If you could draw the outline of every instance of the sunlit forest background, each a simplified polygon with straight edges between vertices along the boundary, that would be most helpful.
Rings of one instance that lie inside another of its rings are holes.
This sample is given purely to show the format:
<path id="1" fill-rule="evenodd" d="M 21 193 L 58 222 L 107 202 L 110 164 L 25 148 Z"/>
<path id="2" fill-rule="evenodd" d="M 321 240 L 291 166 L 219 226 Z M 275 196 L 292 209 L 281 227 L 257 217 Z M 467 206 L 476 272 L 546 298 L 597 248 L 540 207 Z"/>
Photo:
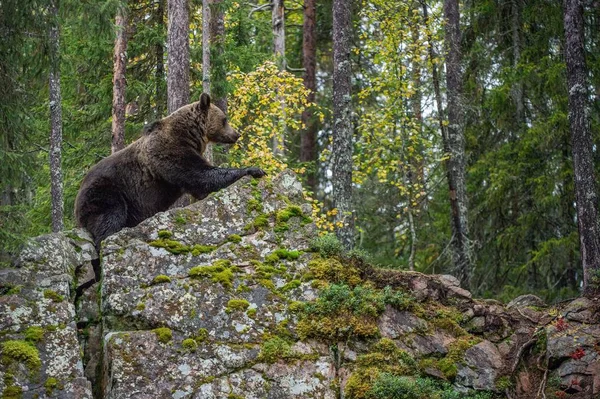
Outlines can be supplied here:
<path id="1" fill-rule="evenodd" d="M 535 293 L 552 302 L 577 296 L 582 283 L 568 103 L 563 2 L 543 0 L 467 0 L 460 3 L 461 60 L 467 205 L 472 272 L 469 287 L 476 295 L 507 301 L 522 293 Z M 168 5 L 166 0 L 25 0 L 0 0 L 0 258 L 4 263 L 26 238 L 51 232 L 50 110 L 49 73 L 55 65 L 60 73 L 62 120 L 62 176 L 65 229 L 74 227 L 73 205 L 81 180 L 90 167 L 111 153 L 114 107 L 115 47 L 119 34 L 126 35 L 124 127 L 126 145 L 136 139 L 145 125 L 167 115 L 168 53 L 180 50 L 168 47 Z M 446 167 L 448 157 L 443 138 L 448 125 L 443 0 L 355 0 L 352 7 L 351 68 L 353 203 L 355 246 L 369 255 L 374 264 L 429 273 L 453 273 L 451 215 Z M 219 38 L 203 46 L 203 1 L 189 0 L 189 101 L 198 101 L 207 77 L 202 55 L 210 57 L 211 96 L 225 103 L 231 123 L 243 136 L 234 147 L 214 146 L 211 153 L 216 165 L 263 167 L 270 175 L 289 167 L 299 172 L 308 196 L 315 201 L 316 219 L 323 230 L 336 229 L 332 183 L 337 178 L 332 167 L 333 115 L 333 20 L 331 0 L 314 1 L 314 13 L 300 0 L 250 2 L 229 0 L 208 2 L 223 25 Z M 593 142 L 600 140 L 600 1 L 584 1 L 584 40 L 590 103 L 588 113 Z M 57 53 L 52 51 L 51 26 L 58 27 L 60 42 Z M 281 4 L 283 20 L 275 23 L 274 9 Z M 594 167 L 599 174 L 600 155 L 593 147 Z"/>

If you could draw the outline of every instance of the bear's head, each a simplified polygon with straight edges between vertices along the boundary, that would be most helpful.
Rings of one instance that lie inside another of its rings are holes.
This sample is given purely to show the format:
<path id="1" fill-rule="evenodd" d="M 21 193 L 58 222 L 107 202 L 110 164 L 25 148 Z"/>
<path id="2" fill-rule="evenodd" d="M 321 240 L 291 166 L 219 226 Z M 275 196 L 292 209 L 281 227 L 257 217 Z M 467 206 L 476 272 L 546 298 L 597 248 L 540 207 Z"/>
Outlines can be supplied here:
<path id="1" fill-rule="evenodd" d="M 228 123 L 227 117 L 223 111 L 213 104 L 211 104 L 210 96 L 204 92 L 201 96 L 197 106 L 200 108 L 200 112 L 206 113 L 205 131 L 206 139 L 210 142 L 216 143 L 231 144 L 235 143 L 239 139 L 240 135 Z"/>

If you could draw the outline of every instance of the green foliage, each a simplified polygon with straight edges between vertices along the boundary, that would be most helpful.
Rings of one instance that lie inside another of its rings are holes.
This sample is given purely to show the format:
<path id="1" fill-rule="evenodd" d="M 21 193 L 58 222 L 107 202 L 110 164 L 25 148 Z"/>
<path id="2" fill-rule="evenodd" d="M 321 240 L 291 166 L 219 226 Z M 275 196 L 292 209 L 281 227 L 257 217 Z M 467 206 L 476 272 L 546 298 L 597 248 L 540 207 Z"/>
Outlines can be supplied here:
<path id="1" fill-rule="evenodd" d="M 331 257 L 338 255 L 342 252 L 342 247 L 340 242 L 334 234 L 327 234 L 315 238 L 311 243 L 311 251 L 319 252 L 321 256 L 326 258 Z"/>
<path id="2" fill-rule="evenodd" d="M 279 337 L 274 337 L 267 340 L 262 344 L 260 352 L 258 358 L 259 361 L 264 362 L 271 364 L 276 362 L 279 360 L 287 359 L 295 357 L 290 344 L 285 340 Z"/>
<path id="3" fill-rule="evenodd" d="M 42 327 L 33 326 L 26 328 L 25 335 L 25 339 L 30 342 L 35 343 L 40 341 L 43 339 L 45 331 Z"/>
<path id="4" fill-rule="evenodd" d="M 417 378 L 402 376 L 397 376 L 387 373 L 382 373 L 378 377 L 374 384 L 369 397 L 376 399 L 491 399 L 495 397 L 492 392 L 477 392 L 465 394 L 454 389 L 454 387 L 448 383 L 435 381 L 427 378 Z"/>

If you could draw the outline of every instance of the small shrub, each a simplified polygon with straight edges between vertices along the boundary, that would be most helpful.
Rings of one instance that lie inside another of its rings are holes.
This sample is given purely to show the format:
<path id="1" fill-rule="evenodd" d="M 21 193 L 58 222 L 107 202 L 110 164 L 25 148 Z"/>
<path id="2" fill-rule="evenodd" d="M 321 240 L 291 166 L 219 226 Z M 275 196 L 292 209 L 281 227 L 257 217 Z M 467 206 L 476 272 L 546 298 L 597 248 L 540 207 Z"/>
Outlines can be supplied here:
<path id="1" fill-rule="evenodd" d="M 331 257 L 339 255 L 342 253 L 342 244 L 334 234 L 325 234 L 327 235 L 320 236 L 314 239 L 311 243 L 311 250 L 319 253 L 323 257 Z"/>

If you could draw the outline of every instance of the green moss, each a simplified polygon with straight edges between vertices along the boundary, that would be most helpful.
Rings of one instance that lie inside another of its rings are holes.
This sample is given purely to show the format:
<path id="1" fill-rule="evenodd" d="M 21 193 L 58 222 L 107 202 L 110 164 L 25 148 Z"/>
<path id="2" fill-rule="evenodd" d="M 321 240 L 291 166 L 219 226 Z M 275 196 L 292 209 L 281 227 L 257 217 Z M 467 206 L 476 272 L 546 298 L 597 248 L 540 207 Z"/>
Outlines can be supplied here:
<path id="1" fill-rule="evenodd" d="M 252 309 L 248 309 L 246 313 L 248 317 L 253 318 L 255 318 L 257 311 L 257 309 L 255 308 L 250 308 Z"/>
<path id="2" fill-rule="evenodd" d="M 253 229 L 258 230 L 262 230 L 267 227 L 268 227 L 269 223 L 269 216 L 266 214 L 259 214 L 253 221 L 247 224 L 244 228 L 245 231 L 249 231 Z"/>
<path id="3" fill-rule="evenodd" d="M 41 362 L 37 348 L 28 342 L 16 340 L 10 340 L 2 343 L 3 364 L 7 365 L 14 361 L 26 364 L 30 370 L 38 370 L 41 366 Z"/>
<path id="4" fill-rule="evenodd" d="M 42 340 L 44 336 L 45 331 L 42 327 L 32 326 L 25 331 L 25 339 L 30 342 L 38 342 Z"/>
<path id="5" fill-rule="evenodd" d="M 241 236 L 236 234 L 233 234 L 227 237 L 227 241 L 234 243 L 239 243 L 242 241 L 242 237 Z"/>
<path id="6" fill-rule="evenodd" d="M 187 338 L 182 341 L 182 346 L 186 351 L 191 352 L 195 352 L 198 347 L 198 344 L 196 340 L 191 338 Z"/>
<path id="7" fill-rule="evenodd" d="M 177 241 L 166 238 L 160 238 L 160 239 L 152 241 L 148 244 L 151 246 L 164 249 L 171 253 L 176 255 L 181 254 L 189 253 L 192 249 L 190 247 L 181 243 Z"/>
<path id="8" fill-rule="evenodd" d="M 296 260 L 298 259 L 300 255 L 300 251 L 294 250 L 291 251 L 283 248 L 280 248 L 273 252 L 273 254 L 277 256 L 279 259 L 292 260 L 290 261 Z"/>
<path id="9" fill-rule="evenodd" d="M 59 382 L 56 378 L 52 377 L 49 377 L 44 384 L 44 386 L 46 391 L 46 395 L 50 396 L 55 389 L 62 389 L 62 386 L 60 386 Z"/>
<path id="10" fill-rule="evenodd" d="M 64 299 L 64 297 L 56 292 L 52 290 L 48 289 L 46 289 L 43 294 L 46 299 L 49 299 L 56 303 L 59 303 L 63 301 Z"/>
<path id="11" fill-rule="evenodd" d="M 20 293 L 23 287 L 22 285 L 5 284 L 1 284 L 3 285 L 0 285 L 0 296 L 9 295 L 15 295 Z"/>
<path id="12" fill-rule="evenodd" d="M 158 233 L 158 237 L 163 239 L 167 239 L 172 237 L 173 233 L 167 230 L 159 230 Z"/>
<path id="13" fill-rule="evenodd" d="M 197 256 L 201 254 L 209 253 L 215 250 L 218 247 L 215 245 L 205 245 L 195 244 L 191 249 L 191 253 L 193 256 Z"/>
<path id="14" fill-rule="evenodd" d="M 262 211 L 262 202 L 259 200 L 255 198 L 251 198 L 253 199 L 249 199 L 247 203 L 249 212 L 256 211 Z"/>
<path id="15" fill-rule="evenodd" d="M 299 287 L 300 287 L 301 283 L 301 281 L 299 280 L 293 280 L 289 282 L 282 287 L 280 289 L 281 292 L 285 292 L 290 291 Z"/>
<path id="16" fill-rule="evenodd" d="M 279 261 L 279 258 L 277 254 L 273 253 L 271 253 L 265 257 L 265 262 L 267 263 L 271 263 L 271 264 L 275 263 Z"/>
<path id="17" fill-rule="evenodd" d="M 303 311 L 305 307 L 305 303 L 300 301 L 292 301 L 288 306 L 288 310 L 293 313 L 297 313 Z"/>
<path id="18" fill-rule="evenodd" d="M 227 396 L 227 399 L 244 399 L 244 397 L 243 396 L 231 393 Z"/>
<path id="19" fill-rule="evenodd" d="M 310 272 L 315 279 L 323 280 L 335 283 L 345 283 L 349 285 L 354 286 L 361 282 L 360 272 L 354 267 L 350 265 L 343 265 L 337 258 L 326 258 L 318 257 L 309 262 L 308 267 Z"/>
<path id="20" fill-rule="evenodd" d="M 194 338 L 194 339 L 197 343 L 201 343 L 204 342 L 208 339 L 209 335 L 208 330 L 205 328 L 200 328 L 198 331 L 197 335 Z"/>
<path id="21" fill-rule="evenodd" d="M 188 274 L 193 278 L 211 278 L 212 281 L 222 284 L 226 288 L 232 288 L 233 285 L 235 266 L 232 266 L 230 261 L 226 260 L 217 260 L 210 266 L 198 266 L 191 269 Z"/>
<path id="22" fill-rule="evenodd" d="M 159 342 L 166 344 L 172 340 L 172 333 L 171 329 L 165 327 L 161 327 L 153 330 L 153 331 L 156 335 L 158 338 Z"/>
<path id="23" fill-rule="evenodd" d="M 227 304 L 226 311 L 227 313 L 231 313 L 235 311 L 245 311 L 250 305 L 248 301 L 244 299 L 230 299 Z"/>
<path id="24" fill-rule="evenodd" d="M 169 277 L 165 275 L 158 275 L 153 279 L 151 284 L 154 285 L 165 283 L 170 283 L 171 281 L 170 277 Z"/>
<path id="25" fill-rule="evenodd" d="M 2 399 L 18 399 L 22 398 L 22 394 L 23 392 L 21 387 L 13 385 L 9 385 L 11 386 L 6 386 L 3 392 L 2 393 Z"/>
<path id="26" fill-rule="evenodd" d="M 137 304 L 135 309 L 139 311 L 143 311 L 145 308 L 145 304 L 142 302 L 141 302 Z"/>
<path id="27" fill-rule="evenodd" d="M 279 337 L 275 337 L 265 341 L 262 345 L 258 358 L 259 361 L 271 364 L 276 362 L 281 359 L 286 359 L 293 358 L 294 354 L 289 343 L 283 339 Z"/>

